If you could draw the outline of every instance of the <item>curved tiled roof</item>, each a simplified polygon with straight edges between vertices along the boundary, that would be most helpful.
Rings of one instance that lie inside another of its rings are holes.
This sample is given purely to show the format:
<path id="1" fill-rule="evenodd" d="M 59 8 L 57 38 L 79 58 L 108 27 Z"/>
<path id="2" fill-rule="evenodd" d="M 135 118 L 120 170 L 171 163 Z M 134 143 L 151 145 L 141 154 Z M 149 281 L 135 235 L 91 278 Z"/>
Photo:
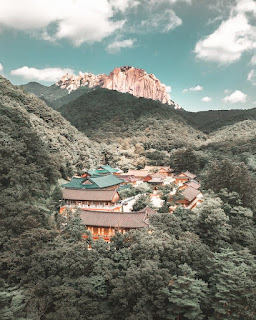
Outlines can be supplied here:
<path id="1" fill-rule="evenodd" d="M 93 211 L 85 210 L 80 213 L 81 221 L 87 226 L 105 227 L 134 229 L 147 227 L 150 225 L 146 221 L 148 214 L 144 212 L 133 212 L 125 213 L 119 212 L 115 212 Z"/>
<path id="2" fill-rule="evenodd" d="M 113 197 L 117 194 L 117 191 L 113 190 L 100 190 L 98 189 L 94 190 L 88 189 L 90 190 L 78 189 L 80 190 L 74 189 L 68 189 L 68 188 L 63 190 L 63 199 L 68 200 L 72 200 L 99 201 L 112 201 Z"/>
<path id="3" fill-rule="evenodd" d="M 61 186 L 65 188 L 78 189 L 96 189 L 112 187 L 113 186 L 118 185 L 124 182 L 124 180 L 120 179 L 114 175 L 110 174 L 106 175 L 98 176 L 87 177 L 89 178 L 72 177 L 71 181 L 68 183 Z"/>

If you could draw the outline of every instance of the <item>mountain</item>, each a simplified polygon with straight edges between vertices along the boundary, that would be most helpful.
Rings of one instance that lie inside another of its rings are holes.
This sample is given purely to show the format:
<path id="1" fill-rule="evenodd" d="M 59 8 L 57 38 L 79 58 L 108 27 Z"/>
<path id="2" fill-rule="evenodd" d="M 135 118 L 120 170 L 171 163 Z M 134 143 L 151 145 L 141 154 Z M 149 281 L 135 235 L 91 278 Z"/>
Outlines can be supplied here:
<path id="1" fill-rule="evenodd" d="M 214 149 L 219 149 L 223 152 L 224 149 L 226 153 L 230 152 L 234 155 L 240 155 L 244 153 L 247 153 L 255 157 L 256 161 L 256 120 L 243 120 L 245 121 L 240 121 L 232 125 L 226 126 L 219 129 L 211 133 L 208 138 L 208 148 L 210 147 Z"/>
<path id="2" fill-rule="evenodd" d="M 54 84 L 50 86 L 46 86 L 36 82 L 29 82 L 29 83 L 21 86 L 24 90 L 28 92 L 33 94 L 38 97 L 42 100 L 46 102 L 47 105 L 55 109 L 57 109 L 64 104 L 65 104 L 76 99 L 90 90 L 88 87 L 81 87 L 77 89 L 77 90 L 70 93 L 67 89 L 62 89 Z"/>
<path id="3" fill-rule="evenodd" d="M 132 167 L 149 160 L 155 161 L 156 160 L 163 161 L 169 157 L 169 152 L 173 149 L 183 147 L 193 147 L 201 145 L 207 138 L 205 134 L 187 124 L 185 120 L 175 112 L 173 106 L 165 105 L 160 102 L 143 98 L 137 98 L 129 94 L 100 88 L 98 88 L 61 107 L 59 110 L 64 117 L 79 130 L 83 132 L 92 140 L 106 145 L 106 149 L 111 150 L 111 157 L 115 156 L 115 159 L 121 167 L 123 162 L 127 161 Z"/>
<path id="4" fill-rule="evenodd" d="M 8 110 L 18 117 L 22 117 L 30 126 L 35 134 L 35 138 L 40 140 L 43 145 L 49 152 L 57 168 L 63 173 L 67 172 L 71 169 L 80 169 L 84 167 L 92 167 L 101 162 L 101 147 L 96 143 L 89 140 L 85 135 L 81 133 L 62 117 L 60 113 L 47 106 L 43 101 L 31 94 L 29 94 L 19 87 L 13 85 L 6 79 L 0 76 L 0 95 L 1 107 L 4 113 L 7 109 Z M 35 85 L 35 88 L 42 88 L 39 86 Z"/>
<path id="5" fill-rule="evenodd" d="M 232 125 L 238 122 L 246 120 L 256 120 L 256 108 L 251 108 L 253 109 L 249 109 L 243 110 L 245 109 L 221 110 L 214 110 L 195 112 L 188 112 L 184 110 L 178 111 L 177 109 L 177 113 L 183 117 L 189 124 L 202 131 L 206 133 L 210 133 L 221 128 L 225 126 Z"/>
<path id="6" fill-rule="evenodd" d="M 90 73 L 84 73 L 84 74 L 80 72 L 78 76 L 67 74 L 62 77 L 55 85 L 58 86 L 62 89 L 67 89 L 69 93 L 82 87 L 86 86 L 90 88 L 100 87 L 105 88 L 111 90 L 115 90 L 124 93 L 129 93 L 137 97 L 142 97 L 155 100 L 161 101 L 162 103 L 171 105 L 177 108 L 181 108 L 172 101 L 169 95 L 166 90 L 166 86 L 159 81 L 153 74 L 148 74 L 145 70 L 136 68 L 129 66 L 123 66 L 119 68 L 115 68 L 109 75 L 102 74 L 98 75 L 94 75 Z"/>
<path id="7" fill-rule="evenodd" d="M 159 81 L 153 74 L 149 74 L 144 70 L 128 66 L 124 66 L 119 68 L 115 68 L 109 75 L 104 74 L 96 75 L 89 73 L 84 73 L 80 72 L 77 76 L 68 74 L 63 75 L 59 81 L 48 87 L 35 82 L 31 82 L 22 86 L 26 91 L 32 93 L 42 99 L 50 106 L 57 109 L 62 105 L 66 104 L 76 99 L 85 93 L 89 92 L 98 87 L 104 88 L 130 94 L 137 97 L 143 97 L 148 99 L 157 100 L 165 104 L 171 105 L 176 109 L 182 108 L 172 100 L 170 96 L 166 90 L 166 86 Z"/>

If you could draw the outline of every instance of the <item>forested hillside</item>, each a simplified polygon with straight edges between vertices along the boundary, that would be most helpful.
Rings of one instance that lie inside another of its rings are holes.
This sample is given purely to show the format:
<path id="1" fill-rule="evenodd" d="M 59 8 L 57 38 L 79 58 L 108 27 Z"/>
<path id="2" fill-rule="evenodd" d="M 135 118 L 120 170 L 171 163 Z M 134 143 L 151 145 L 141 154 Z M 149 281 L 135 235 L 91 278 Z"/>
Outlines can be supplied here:
<path id="1" fill-rule="evenodd" d="M 57 112 L 48 107 L 44 102 L 33 95 L 27 93 L 19 87 L 13 85 L 7 80 L 2 77 L 0 79 L 0 98 L 3 107 L 7 107 L 17 113 L 22 115 L 34 130 L 41 141 L 46 146 L 59 169 L 63 174 L 64 176 L 71 175 L 69 171 L 74 169 L 89 168 L 101 161 L 101 147 L 96 143 L 91 141 L 83 134 L 76 129 Z"/>
<path id="2" fill-rule="evenodd" d="M 105 145 L 105 152 L 107 160 L 115 163 L 119 166 L 126 168 L 133 166 L 144 166 L 146 162 L 161 164 L 168 162 L 169 154 L 173 149 L 185 147 L 192 147 L 199 146 L 206 139 L 206 135 L 199 131 L 188 125 L 184 119 L 175 113 L 173 107 L 149 99 L 141 98 L 137 98 L 129 94 L 125 94 L 110 90 L 100 88 L 91 92 L 60 108 L 62 115 L 81 131 L 85 133 L 90 139 Z"/>
<path id="3" fill-rule="evenodd" d="M 245 110 L 241 109 L 223 110 L 214 110 L 195 112 L 189 112 L 182 110 L 181 111 L 177 110 L 176 112 L 182 116 L 189 124 L 202 131 L 206 133 L 210 133 L 222 127 L 235 124 L 235 123 L 246 120 L 256 120 L 256 108 Z"/>
<path id="4" fill-rule="evenodd" d="M 66 219 L 59 217 L 58 206 L 61 195 L 57 182 L 63 162 L 70 161 L 86 166 L 98 159 L 97 148 L 84 136 L 80 134 L 57 113 L 33 96 L 28 95 L 1 77 L 0 86 L 1 102 L 0 106 L 1 144 L 0 170 L 1 212 L 1 248 L 0 281 L 2 290 L 0 299 L 1 319 L 8 320 L 71 320 L 121 320 L 176 320 L 255 319 L 256 313 L 255 216 L 256 180 L 244 163 L 236 164 L 230 159 L 216 161 L 215 153 L 220 154 L 219 144 L 222 136 L 226 135 L 225 141 L 237 141 L 226 134 L 231 128 L 226 128 L 212 136 L 212 146 L 204 148 L 204 134 L 197 138 L 200 143 L 197 150 L 190 148 L 178 148 L 174 126 L 180 128 L 182 121 L 169 110 L 156 109 L 150 104 L 148 114 L 145 100 L 138 99 L 137 107 L 141 107 L 135 115 L 123 114 L 119 119 L 126 119 L 129 123 L 121 124 L 123 131 L 128 124 L 138 131 L 128 131 L 134 138 L 147 120 L 146 115 L 153 114 L 155 120 L 151 119 L 146 141 L 155 145 L 159 135 L 163 142 L 164 130 L 153 133 L 152 127 L 157 130 L 160 123 L 169 123 L 173 133 L 172 142 L 168 142 L 168 148 L 176 147 L 170 159 L 177 170 L 184 168 L 198 170 L 201 176 L 205 196 L 203 204 L 194 212 L 180 208 L 172 214 L 166 213 L 157 214 L 150 219 L 150 230 L 136 231 L 116 235 L 109 244 L 99 240 L 91 244 L 91 249 L 87 250 L 90 239 L 85 241 L 81 236 L 85 230 L 77 213 L 67 215 Z M 115 113 L 110 114 L 111 107 L 122 104 L 111 100 L 106 104 L 106 109 L 97 108 L 98 120 L 88 113 L 91 138 L 95 127 L 95 140 L 102 139 L 111 142 L 111 138 L 102 136 L 99 128 L 103 126 L 107 136 L 112 131 L 107 128 L 106 120 L 118 135 L 111 116 L 118 117 Z M 253 140 L 254 121 L 237 124 L 250 136 Z M 192 128 L 184 127 L 185 133 L 198 134 Z M 193 144 L 189 142 L 180 142 L 181 146 Z M 204 170 L 199 168 L 204 159 Z M 122 138 L 128 133 L 120 132 Z M 130 111 L 134 107 L 127 105 Z M 165 116 L 170 122 L 164 122 Z M 157 148 L 161 152 L 161 143 Z M 217 145 L 216 150 L 210 149 Z M 142 133 L 137 139 L 142 139 Z"/>
<path id="5" fill-rule="evenodd" d="M 91 89 L 85 86 L 80 88 L 75 91 L 74 91 L 69 94 L 67 89 L 62 89 L 54 84 L 50 86 L 45 86 L 39 83 L 35 82 L 29 82 L 29 83 L 21 86 L 24 90 L 28 92 L 33 94 L 41 99 L 46 102 L 47 105 L 53 107 L 51 108 L 57 109 L 63 105 L 67 103 L 76 99 L 82 95 L 90 91 L 91 91 Z"/>

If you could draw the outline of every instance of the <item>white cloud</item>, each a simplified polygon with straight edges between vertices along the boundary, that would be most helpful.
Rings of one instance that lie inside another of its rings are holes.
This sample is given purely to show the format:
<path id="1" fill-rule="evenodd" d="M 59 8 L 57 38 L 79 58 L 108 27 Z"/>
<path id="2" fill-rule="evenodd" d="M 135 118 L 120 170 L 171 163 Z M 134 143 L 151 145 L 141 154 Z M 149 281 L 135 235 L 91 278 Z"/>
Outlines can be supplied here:
<path id="1" fill-rule="evenodd" d="M 107 47 L 107 51 L 110 53 L 116 53 L 120 52 L 121 48 L 132 48 L 136 40 L 137 39 L 126 39 L 124 40 L 117 40 L 112 43 L 110 43 Z"/>
<path id="2" fill-rule="evenodd" d="M 191 91 L 202 91 L 203 89 L 203 87 L 199 85 L 196 86 L 189 89 Z"/>
<path id="3" fill-rule="evenodd" d="M 150 0 L 149 2 L 153 4 L 155 3 L 156 4 L 169 4 L 167 3 L 171 4 L 174 4 L 178 2 L 185 2 L 191 4 L 191 0 Z"/>
<path id="4" fill-rule="evenodd" d="M 123 27 L 125 20 L 119 19 L 112 20 L 114 14 L 114 10 L 111 5 L 107 0 L 99 0 L 95 1 L 87 0 L 77 0 L 73 1 L 69 0 L 36 0 L 25 0 L 21 1 L 13 0 L 0 0 L 0 16 L 1 28 L 12 28 L 23 31 L 36 31 L 46 39 L 48 34 L 48 39 L 69 39 L 73 44 L 78 46 L 85 42 L 91 43 L 101 41 Z M 50 31 L 52 23 L 55 27 L 56 31 Z"/>
<path id="5" fill-rule="evenodd" d="M 58 41 L 63 39 L 67 39 L 76 46 L 80 46 L 83 43 L 90 43 L 99 42 L 112 35 L 120 34 L 123 35 L 133 29 L 133 33 L 158 32 L 166 32 L 171 30 L 182 24 L 182 20 L 176 15 L 172 8 L 175 3 L 183 1 L 190 4 L 192 0 L 99 0 L 95 1 L 89 0 L 25 0 L 21 1 L 13 0 L 0 0 L 0 31 L 12 28 L 29 34 L 46 41 Z"/>
<path id="6" fill-rule="evenodd" d="M 166 86 L 166 91 L 167 93 L 171 93 L 172 91 L 172 90 L 171 86 Z"/>
<path id="7" fill-rule="evenodd" d="M 208 102 L 212 101 L 212 98 L 207 96 L 205 97 L 203 97 L 202 100 L 204 102 Z"/>
<path id="8" fill-rule="evenodd" d="M 251 14 L 256 15 L 256 3 L 252 0 L 237 0 L 237 5 L 233 8 L 231 10 L 229 18 L 221 23 L 219 27 L 211 34 L 197 43 L 195 49 L 196 56 L 202 60 L 218 62 L 221 64 L 229 64 L 239 60 L 242 54 L 254 50 L 256 47 L 256 28 L 250 21 Z"/>
<path id="9" fill-rule="evenodd" d="M 253 56 L 252 57 L 250 63 L 252 65 L 256 65 L 256 54 Z"/>
<path id="10" fill-rule="evenodd" d="M 251 85 L 256 85 L 256 73 L 254 69 L 252 69 L 248 74 L 247 80 L 251 82 L 253 84 Z"/>
<path id="11" fill-rule="evenodd" d="M 225 94 L 229 94 L 230 92 L 230 90 L 226 89 L 224 91 Z"/>
<path id="12" fill-rule="evenodd" d="M 3 70 L 3 66 L 0 62 L 0 72 L 4 71 Z"/>
<path id="13" fill-rule="evenodd" d="M 236 9 L 234 9 L 238 12 L 245 12 L 243 13 L 249 12 L 250 14 L 250 12 L 256 15 L 256 2 L 253 0 L 238 0 L 237 3 Z"/>
<path id="14" fill-rule="evenodd" d="M 224 102 L 229 103 L 236 103 L 240 102 L 241 103 L 245 103 L 247 100 L 247 95 L 242 92 L 238 90 L 237 90 L 235 91 L 231 94 L 232 95 L 226 96 L 223 100 Z"/>
<path id="15" fill-rule="evenodd" d="M 67 73 L 72 74 L 74 73 L 74 70 L 67 68 L 50 68 L 40 69 L 24 66 L 22 67 L 11 71 L 11 75 L 18 76 L 19 76 L 26 80 L 33 81 L 56 82 L 55 81 L 59 80 L 60 77 Z"/>
<path id="16" fill-rule="evenodd" d="M 113 9 L 117 11 L 124 12 L 129 8 L 130 9 L 136 7 L 140 4 L 140 2 L 136 0 L 109 0 L 110 4 Z"/>
<path id="17" fill-rule="evenodd" d="M 203 87 L 199 85 L 197 85 L 197 86 L 189 88 L 190 89 L 183 89 L 183 91 L 181 92 L 185 93 L 189 91 L 193 91 L 191 92 L 196 91 L 202 91 L 203 89 Z"/>
<path id="18" fill-rule="evenodd" d="M 165 10 L 164 12 L 158 13 L 154 11 L 153 11 L 146 16 L 147 18 L 141 21 L 140 25 L 136 25 L 136 24 L 131 27 L 131 31 L 140 33 L 159 32 L 164 33 L 176 28 L 182 24 L 182 20 L 178 17 L 172 9 L 168 9 L 170 10 Z"/>

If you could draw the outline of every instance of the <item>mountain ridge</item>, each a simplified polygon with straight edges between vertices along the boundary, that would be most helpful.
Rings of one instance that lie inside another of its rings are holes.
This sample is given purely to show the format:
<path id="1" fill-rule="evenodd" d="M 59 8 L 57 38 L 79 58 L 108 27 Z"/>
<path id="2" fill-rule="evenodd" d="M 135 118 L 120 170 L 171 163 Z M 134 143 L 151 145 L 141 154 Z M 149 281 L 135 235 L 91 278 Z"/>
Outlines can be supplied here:
<path id="1" fill-rule="evenodd" d="M 131 66 L 124 66 L 120 67 L 116 67 L 109 75 L 103 74 L 95 75 L 91 73 L 84 73 L 80 72 L 78 76 L 66 74 L 55 84 L 63 89 L 67 89 L 69 93 L 81 87 L 86 86 L 90 88 L 100 87 L 125 93 L 129 93 L 137 97 L 142 97 L 160 101 L 164 104 L 166 103 L 173 106 L 178 109 L 181 107 L 173 101 L 172 101 L 170 96 L 166 89 L 166 85 L 162 84 L 159 79 L 157 79 L 155 75 L 151 73 L 149 74 L 143 69 L 136 68 Z"/>
<path id="2" fill-rule="evenodd" d="M 28 93 L 20 87 L 12 85 L 10 81 L 0 76 L 0 91 L 1 107 L 13 110 L 18 114 L 21 114 L 28 121 L 40 140 L 49 151 L 60 171 L 71 169 L 80 170 L 83 166 L 89 168 L 99 163 L 101 158 L 101 147 L 96 143 L 91 141 L 84 134 L 80 132 L 74 127 L 58 112 L 54 110 L 39 98 L 33 95 Z"/>

